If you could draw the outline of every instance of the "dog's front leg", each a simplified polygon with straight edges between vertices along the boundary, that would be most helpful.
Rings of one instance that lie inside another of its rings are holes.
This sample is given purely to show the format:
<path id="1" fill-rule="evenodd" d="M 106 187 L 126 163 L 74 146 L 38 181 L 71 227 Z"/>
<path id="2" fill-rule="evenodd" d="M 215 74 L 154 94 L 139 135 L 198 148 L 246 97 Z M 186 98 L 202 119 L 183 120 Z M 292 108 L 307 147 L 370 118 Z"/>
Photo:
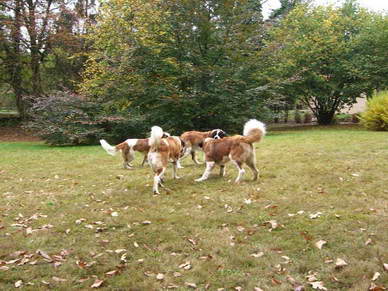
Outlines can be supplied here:
<path id="1" fill-rule="evenodd" d="M 225 169 L 225 165 L 220 165 L 220 176 L 223 177 L 224 177 L 226 173 Z"/>
<path id="2" fill-rule="evenodd" d="M 179 159 L 178 161 L 174 161 L 172 162 L 173 166 L 173 178 L 176 179 L 180 179 L 179 175 L 178 177 L 177 174 L 177 167 Z"/>
<path id="3" fill-rule="evenodd" d="M 145 154 L 141 165 L 143 167 L 147 160 L 147 158 L 148 154 Z"/>
<path id="4" fill-rule="evenodd" d="M 194 181 L 199 182 L 209 179 L 208 178 L 212 170 L 215 165 L 215 162 L 206 162 L 206 168 L 201 178 L 199 178 Z"/>

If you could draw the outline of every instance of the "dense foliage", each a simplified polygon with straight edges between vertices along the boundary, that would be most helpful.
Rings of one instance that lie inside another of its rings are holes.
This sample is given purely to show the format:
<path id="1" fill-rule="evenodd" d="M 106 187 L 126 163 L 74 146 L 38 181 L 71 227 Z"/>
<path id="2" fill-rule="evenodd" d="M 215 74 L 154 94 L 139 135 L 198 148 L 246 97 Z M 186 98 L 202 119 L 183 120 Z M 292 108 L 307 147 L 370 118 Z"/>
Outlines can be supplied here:
<path id="1" fill-rule="evenodd" d="M 294 75 L 299 76 L 298 80 L 286 89 L 286 94 L 296 97 L 312 110 L 319 124 L 332 124 L 335 113 L 345 106 L 353 104 L 362 93 L 369 94 L 375 89 L 382 89 L 388 86 L 387 62 L 388 58 L 385 41 L 388 36 L 388 21 L 380 16 L 373 15 L 361 9 L 352 1 L 348 1 L 342 8 L 324 7 L 311 7 L 307 5 L 301 5 L 291 11 L 270 33 L 267 50 L 275 52 L 269 56 L 275 61 L 267 73 L 272 77 L 287 78 Z"/>
<path id="2" fill-rule="evenodd" d="M 383 91 L 375 94 L 368 102 L 368 107 L 366 111 L 362 113 L 360 118 L 363 125 L 368 129 L 378 131 L 388 131 L 388 91 Z"/>
<path id="3" fill-rule="evenodd" d="M 119 142 L 129 137 L 140 137 L 145 135 L 148 128 L 145 127 L 145 118 L 133 113 L 133 114 L 125 116 L 114 114 L 107 114 L 105 110 L 100 103 L 95 102 L 84 97 L 66 92 L 59 92 L 49 96 L 34 98 L 29 110 L 29 114 L 32 119 L 28 124 L 27 128 L 33 130 L 50 145 L 71 145 L 90 144 L 97 143 L 100 138 L 105 138 L 113 142 Z"/>
<path id="4" fill-rule="evenodd" d="M 176 134 L 188 129 L 205 129 L 221 127 L 230 132 L 239 132 L 246 119 L 254 117 L 266 121 L 287 121 L 296 104 L 309 107 L 319 124 L 333 123 L 335 114 L 345 106 L 352 105 L 359 96 L 370 96 L 375 89 L 379 91 L 388 89 L 388 15 L 370 12 L 360 8 L 356 0 L 345 0 L 341 7 L 312 5 L 310 0 L 280 0 L 281 7 L 273 11 L 268 19 L 263 19 L 261 0 L 106 0 L 97 2 L 93 0 L 46 1 L 36 0 L 5 0 L 0 2 L 0 95 L 13 96 L 22 118 L 27 119 L 28 106 L 47 98 L 49 102 L 59 91 L 69 91 L 83 96 L 96 105 L 102 116 L 120 115 L 143 121 L 140 132 L 152 125 L 157 124 Z M 124 126 L 116 136 L 127 136 L 137 131 Z M 23 100 L 27 94 L 33 102 L 26 104 Z M 36 107 L 29 112 L 36 112 Z"/>
<path id="5" fill-rule="evenodd" d="M 222 127 L 228 130 L 240 130 L 243 122 L 250 117 L 263 118 L 263 104 L 266 97 L 249 90 L 257 85 L 252 77 L 257 68 L 253 53 L 258 44 L 256 38 L 262 26 L 261 15 L 261 6 L 253 1 L 189 1 L 111 0 L 108 5 L 103 6 L 100 11 L 99 25 L 90 36 L 95 48 L 94 52 L 89 60 L 82 89 L 85 94 L 107 101 L 113 101 L 123 108 L 135 107 L 145 113 L 150 113 L 151 122 L 179 130 L 196 128 L 203 129 Z M 114 25 L 116 30 L 110 29 Z"/>

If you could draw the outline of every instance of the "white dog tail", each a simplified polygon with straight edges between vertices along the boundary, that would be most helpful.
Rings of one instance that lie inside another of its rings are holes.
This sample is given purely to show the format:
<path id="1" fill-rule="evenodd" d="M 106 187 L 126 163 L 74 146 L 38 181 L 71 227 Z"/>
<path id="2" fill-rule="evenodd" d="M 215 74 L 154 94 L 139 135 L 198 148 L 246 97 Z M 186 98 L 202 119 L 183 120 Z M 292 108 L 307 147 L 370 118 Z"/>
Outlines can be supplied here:
<path id="1" fill-rule="evenodd" d="M 106 140 L 101 139 L 100 142 L 101 145 L 107 153 L 113 156 L 117 153 L 118 149 L 117 151 L 116 147 L 111 146 L 110 144 L 105 141 Z"/>
<path id="2" fill-rule="evenodd" d="M 243 132 L 244 138 L 245 141 L 249 143 L 253 143 L 261 141 L 262 137 L 266 134 L 266 129 L 265 124 L 255 119 L 252 119 L 245 123 Z"/>
<path id="3" fill-rule="evenodd" d="M 161 127 L 157 126 L 153 126 L 151 129 L 151 135 L 149 140 L 149 144 L 151 148 L 151 150 L 154 149 L 154 150 L 158 148 L 159 145 L 164 134 L 164 133 Z"/>

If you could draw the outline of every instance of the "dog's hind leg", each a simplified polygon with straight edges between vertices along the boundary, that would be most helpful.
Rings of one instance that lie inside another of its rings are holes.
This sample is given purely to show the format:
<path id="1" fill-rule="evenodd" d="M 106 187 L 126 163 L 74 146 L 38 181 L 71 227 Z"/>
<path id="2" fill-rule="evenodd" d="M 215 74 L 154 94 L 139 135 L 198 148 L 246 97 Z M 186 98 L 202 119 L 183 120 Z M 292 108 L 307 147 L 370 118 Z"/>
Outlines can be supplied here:
<path id="1" fill-rule="evenodd" d="M 181 165 L 180 161 L 182 160 L 190 154 L 191 152 L 192 147 L 187 147 L 181 158 L 178 160 L 177 164 L 177 168 L 185 168 Z"/>
<path id="2" fill-rule="evenodd" d="M 251 170 L 253 174 L 253 181 L 257 180 L 259 171 L 258 170 L 256 167 L 255 162 L 255 158 L 253 154 L 252 156 L 247 159 L 246 163 Z"/>
<path id="3" fill-rule="evenodd" d="M 206 162 L 206 168 L 201 178 L 199 178 L 194 181 L 199 182 L 209 179 L 208 178 L 211 172 L 215 165 L 215 162 L 213 161 L 209 162 Z"/>
<path id="4" fill-rule="evenodd" d="M 132 165 L 131 162 L 134 158 L 130 148 L 127 147 L 122 150 L 122 156 L 124 161 L 123 165 L 124 169 L 132 169 Z"/>
<path id="5" fill-rule="evenodd" d="M 242 163 L 243 164 L 241 161 L 233 160 L 231 158 L 231 161 L 235 164 L 238 169 L 239 172 L 237 177 L 235 181 L 235 183 L 239 183 L 241 181 L 243 174 L 244 176 L 245 171 L 242 167 Z"/>
<path id="6" fill-rule="evenodd" d="M 164 173 L 166 168 L 162 168 L 162 169 L 157 170 L 157 172 L 155 173 L 153 185 L 153 193 L 156 194 L 160 194 L 159 189 L 158 190 L 159 184 L 163 189 L 164 187 L 163 183 L 162 185 L 163 175 Z"/>
<path id="7" fill-rule="evenodd" d="M 193 149 L 191 149 L 191 153 L 190 151 L 192 157 L 192 161 L 193 160 L 195 164 L 200 165 L 198 164 L 202 164 L 203 163 L 199 162 L 196 156 L 196 151 Z"/>

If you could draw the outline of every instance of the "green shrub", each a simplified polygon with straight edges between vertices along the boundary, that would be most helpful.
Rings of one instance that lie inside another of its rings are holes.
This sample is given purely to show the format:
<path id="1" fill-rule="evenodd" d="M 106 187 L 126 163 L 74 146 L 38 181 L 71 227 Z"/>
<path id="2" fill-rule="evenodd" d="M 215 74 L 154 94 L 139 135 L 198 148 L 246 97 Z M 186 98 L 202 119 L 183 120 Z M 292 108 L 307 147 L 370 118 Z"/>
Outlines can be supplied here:
<path id="1" fill-rule="evenodd" d="M 351 118 L 352 123 L 359 123 L 360 121 L 360 113 L 356 113 L 352 114 L 352 120 Z"/>
<path id="2" fill-rule="evenodd" d="M 350 122 L 352 119 L 352 115 L 344 113 L 340 113 L 340 114 L 335 115 L 335 120 L 337 124 L 343 122 Z"/>
<path id="3" fill-rule="evenodd" d="M 295 114 L 294 119 L 296 123 L 302 123 L 302 116 L 300 112 L 301 111 L 296 111 Z"/>
<path id="4" fill-rule="evenodd" d="M 304 123 L 311 123 L 312 121 L 312 114 L 310 112 L 306 112 L 304 115 Z"/>
<path id="5" fill-rule="evenodd" d="M 360 120 L 362 125 L 371 130 L 382 131 L 388 131 L 388 91 L 381 91 L 373 96 L 367 103 L 367 110 L 361 114 Z"/>
<path id="6" fill-rule="evenodd" d="M 137 137 L 144 136 L 149 129 L 144 122 L 144 117 L 136 114 L 126 114 L 126 116 L 117 114 L 107 113 L 101 104 L 97 102 L 78 95 L 67 92 L 58 92 L 51 95 L 38 98 L 33 98 L 31 104 L 29 111 L 29 115 L 31 119 L 26 126 L 49 144 L 52 145 L 70 145 L 93 144 L 97 143 L 99 139 L 104 138 L 112 142 L 116 142 L 124 140 L 129 137 Z"/>

